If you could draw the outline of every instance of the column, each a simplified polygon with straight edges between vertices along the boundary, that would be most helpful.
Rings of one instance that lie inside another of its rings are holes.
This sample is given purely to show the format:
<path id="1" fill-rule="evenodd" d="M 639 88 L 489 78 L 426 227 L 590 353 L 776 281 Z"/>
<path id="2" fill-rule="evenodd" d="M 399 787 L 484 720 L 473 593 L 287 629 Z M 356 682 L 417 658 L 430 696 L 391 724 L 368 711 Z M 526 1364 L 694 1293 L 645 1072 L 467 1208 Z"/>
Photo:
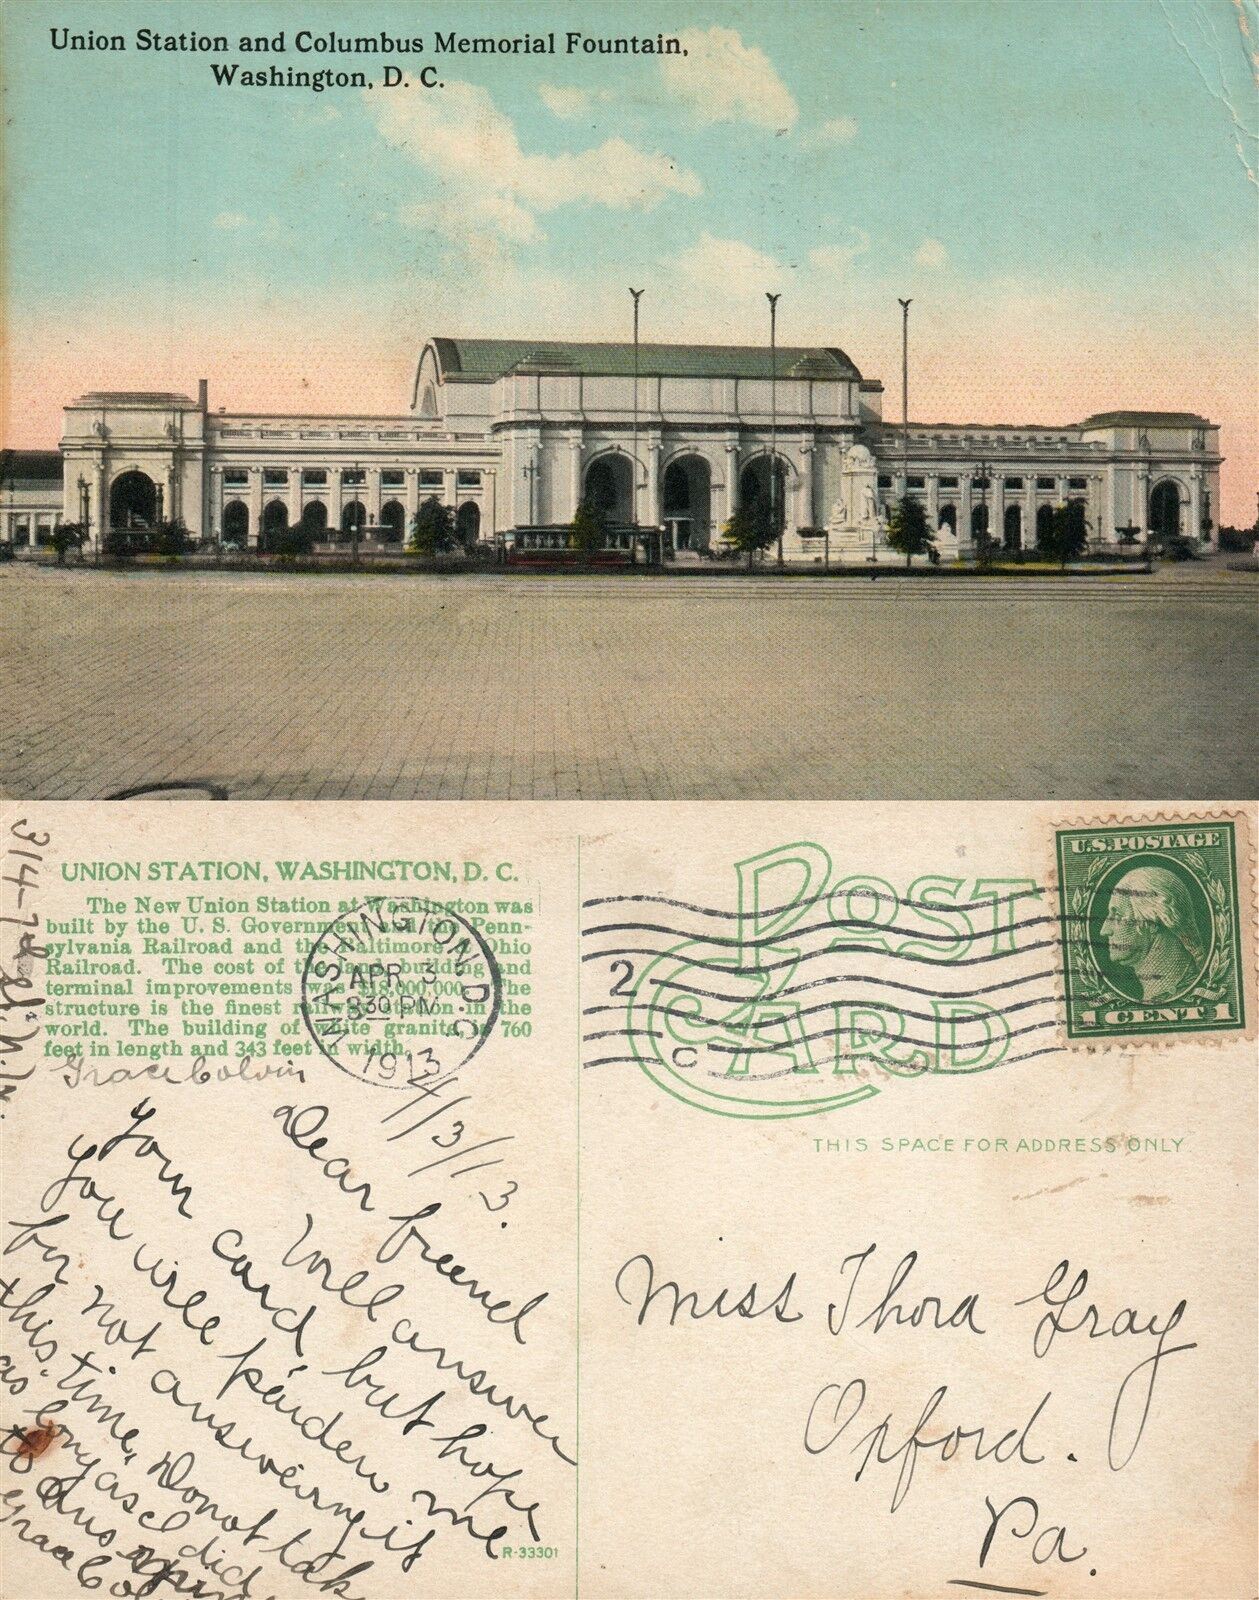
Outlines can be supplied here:
<path id="1" fill-rule="evenodd" d="M 1115 471 L 1113 462 L 1107 465 L 1105 473 L 1105 486 L 1098 512 L 1099 537 L 1108 543 L 1115 544 L 1118 538 L 1117 529 L 1118 519 L 1115 500 Z"/>
<path id="2" fill-rule="evenodd" d="M 972 494 L 972 484 L 971 473 L 962 473 L 959 478 L 959 489 L 957 503 L 957 529 L 959 545 L 962 549 L 970 550 L 974 543 L 971 526 Z"/>
<path id="3" fill-rule="evenodd" d="M 409 536 L 411 522 L 418 511 L 419 501 L 419 469 L 415 467 L 406 467 L 405 472 L 404 497 L 407 531 Z"/>
<path id="4" fill-rule="evenodd" d="M 814 513 L 814 466 L 815 446 L 811 443 L 806 443 L 801 447 L 800 458 L 800 470 L 797 493 L 796 516 L 797 527 L 815 527 L 817 523 Z"/>
<path id="5" fill-rule="evenodd" d="M 367 469 L 367 485 L 365 501 L 367 520 L 372 526 L 379 526 L 381 521 L 382 494 L 381 470 L 377 465 Z"/>
<path id="6" fill-rule="evenodd" d="M 107 469 L 103 455 L 96 464 L 93 476 L 95 505 L 94 512 L 94 534 L 98 550 L 108 532 L 108 500 Z"/>
<path id="7" fill-rule="evenodd" d="M 302 470 L 300 466 L 290 465 L 288 469 L 286 498 L 289 527 L 296 527 L 301 521 L 303 506 Z"/>
<path id="8" fill-rule="evenodd" d="M 988 494 L 989 514 L 989 535 L 994 553 L 1004 547 L 1004 510 L 1005 506 L 1004 485 L 1004 477 L 995 471 L 991 476 Z"/>
<path id="9" fill-rule="evenodd" d="M 1025 478 L 1022 537 L 1022 546 L 1024 550 L 1034 550 L 1036 545 L 1036 478 L 1034 473 Z"/>
<path id="10" fill-rule="evenodd" d="M 1133 521 L 1141 530 L 1141 536 L 1144 541 L 1149 540 L 1149 503 L 1150 497 L 1149 482 L 1150 470 L 1147 462 L 1142 462 L 1138 468 L 1136 476 L 1136 503 L 1134 507 Z"/>
<path id="11" fill-rule="evenodd" d="M 931 473 L 927 479 L 927 500 L 926 509 L 928 522 L 932 531 L 937 530 L 939 523 L 939 490 L 938 473 Z"/>
<path id="12" fill-rule="evenodd" d="M 569 438 L 569 468 L 568 501 L 570 515 L 574 517 L 581 500 L 581 473 L 582 441 L 580 433 Z"/>
<path id="13" fill-rule="evenodd" d="M 265 501 L 263 492 L 262 471 L 260 467 L 254 466 L 249 468 L 249 486 L 247 491 L 249 512 L 249 529 L 246 544 L 256 548 L 260 541 L 263 513 Z"/>
<path id="14" fill-rule="evenodd" d="M 1189 491 L 1190 495 L 1188 536 L 1196 542 L 1202 539 L 1202 527 L 1201 474 L 1195 468 L 1189 479 Z"/>
<path id="15" fill-rule="evenodd" d="M 725 449 L 726 462 L 725 477 L 724 510 L 720 520 L 722 526 L 732 518 L 737 508 L 738 477 L 739 471 L 739 452 L 737 442 L 727 442 Z M 715 531 L 720 541 L 721 528 Z"/>
<path id="16" fill-rule="evenodd" d="M 343 468 L 339 466 L 329 469 L 328 511 L 327 523 L 330 531 L 339 531 L 344 500 Z"/>
<path id="17" fill-rule="evenodd" d="M 647 525 L 654 529 L 658 529 L 661 523 L 661 511 L 659 494 L 661 443 L 658 437 L 647 442 L 647 472 L 645 518 Z"/>
<path id="18" fill-rule="evenodd" d="M 443 474 L 442 501 L 445 505 L 452 508 L 455 506 L 457 485 L 456 480 L 457 469 L 453 467 L 444 467 Z"/>

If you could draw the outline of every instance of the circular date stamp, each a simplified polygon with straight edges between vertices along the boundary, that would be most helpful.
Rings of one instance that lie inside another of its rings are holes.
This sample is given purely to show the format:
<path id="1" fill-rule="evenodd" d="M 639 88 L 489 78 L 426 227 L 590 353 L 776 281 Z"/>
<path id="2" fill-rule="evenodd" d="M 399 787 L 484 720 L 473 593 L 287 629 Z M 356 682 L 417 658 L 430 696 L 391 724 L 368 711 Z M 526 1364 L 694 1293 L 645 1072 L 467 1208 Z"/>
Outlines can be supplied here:
<path id="1" fill-rule="evenodd" d="M 310 1037 L 327 1061 L 356 1079 L 379 1087 L 406 1090 L 435 1076 L 460 1070 L 476 1055 L 492 1031 L 501 1009 L 502 981 L 497 962 L 484 937 L 462 914 L 418 897 L 372 897 L 343 912 L 320 935 L 310 949 L 302 975 L 301 1012 Z"/>

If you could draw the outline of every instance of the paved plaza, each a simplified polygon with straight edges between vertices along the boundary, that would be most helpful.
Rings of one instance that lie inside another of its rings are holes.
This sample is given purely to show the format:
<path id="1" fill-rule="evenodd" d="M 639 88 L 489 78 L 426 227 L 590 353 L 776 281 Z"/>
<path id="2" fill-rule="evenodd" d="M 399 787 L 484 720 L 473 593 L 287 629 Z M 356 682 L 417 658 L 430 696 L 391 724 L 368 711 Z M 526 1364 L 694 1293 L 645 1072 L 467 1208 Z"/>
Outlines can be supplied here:
<path id="1" fill-rule="evenodd" d="M 1256 651 L 1259 575 L 1210 563 L 1143 576 L 1020 579 L 554 575 L 396 576 L 57 570 L 14 563 L 0 570 L 6 707 L 0 727 L 0 793 L 23 798 L 102 798 L 151 784 L 214 784 L 232 799 L 757 798 L 1243 798 L 1256 794 Z"/>

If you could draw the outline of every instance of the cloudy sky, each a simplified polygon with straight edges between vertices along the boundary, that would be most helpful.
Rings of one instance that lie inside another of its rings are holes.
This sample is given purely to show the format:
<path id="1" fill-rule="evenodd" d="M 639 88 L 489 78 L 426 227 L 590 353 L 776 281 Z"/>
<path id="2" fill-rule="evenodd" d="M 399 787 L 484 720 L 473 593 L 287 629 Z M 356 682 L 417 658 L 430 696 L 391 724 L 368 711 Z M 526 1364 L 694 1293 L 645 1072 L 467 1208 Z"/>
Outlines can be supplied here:
<path id="1" fill-rule="evenodd" d="M 642 287 L 645 339 L 755 342 L 768 337 L 765 290 L 779 290 L 782 342 L 839 344 L 899 402 L 899 296 L 913 296 L 911 414 L 920 420 L 1058 423 L 1119 405 L 1201 410 L 1225 425 L 1225 522 L 1253 520 L 1256 429 L 1256 139 L 1253 78 L 1259 43 L 1256 0 L 758 0 L 742 4 L 353 4 L 17 4 L 5 7 L 8 211 L 6 445 L 55 445 L 63 400 L 92 387 L 182 388 L 208 375 L 215 406 L 396 412 L 404 403 L 417 352 L 430 333 L 619 338 L 629 333 L 629 283 Z M 296 31 L 433 36 L 435 32 L 503 36 L 578 28 L 590 36 L 625 34 L 629 15 L 638 33 L 679 35 L 686 57 L 298 55 Z M 210 60 L 286 68 L 365 67 L 378 82 L 381 59 L 439 67 L 442 89 L 256 89 L 215 87 Z M 143 26 L 229 35 L 228 54 L 138 53 L 133 34 Z M 127 37 L 126 53 L 53 51 L 50 27 L 91 28 Z M 272 57 L 241 57 L 236 37 L 285 31 L 288 51 Z"/>

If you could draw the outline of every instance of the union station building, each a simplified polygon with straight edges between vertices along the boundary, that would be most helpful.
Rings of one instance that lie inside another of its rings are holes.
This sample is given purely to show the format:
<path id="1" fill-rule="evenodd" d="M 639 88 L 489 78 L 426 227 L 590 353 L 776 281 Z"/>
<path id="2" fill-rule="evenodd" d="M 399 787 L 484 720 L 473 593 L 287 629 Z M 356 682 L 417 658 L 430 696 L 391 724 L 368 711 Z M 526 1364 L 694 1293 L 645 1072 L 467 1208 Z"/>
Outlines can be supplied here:
<path id="1" fill-rule="evenodd" d="M 20 553 L 45 543 L 59 520 L 87 524 L 91 546 L 104 529 L 179 520 L 201 542 L 264 550 L 284 529 L 301 526 L 320 549 L 353 542 L 365 552 L 402 545 L 420 503 L 433 496 L 451 508 L 459 541 L 519 553 L 562 545 L 576 507 L 585 498 L 605 513 L 609 546 L 630 550 L 649 532 L 656 551 L 674 563 L 697 561 L 718 547 L 723 525 L 739 505 L 765 498 L 783 529 L 784 556 L 793 562 L 895 558 L 883 543 L 890 505 L 906 494 L 922 501 L 943 556 L 968 558 L 985 539 L 1009 551 L 1034 547 L 1037 526 L 1058 504 L 1073 507 L 1094 548 L 1182 536 L 1209 546 L 1218 534 L 1219 427 L 1196 414 L 1116 410 L 1066 426 L 900 423 L 882 418 L 883 389 L 836 347 L 802 348 L 592 343 L 436 338 L 424 345 L 397 416 L 234 413 L 212 407 L 204 380 L 196 394 L 93 391 L 67 405 L 58 452 L 6 452 L 0 470 L 0 538 Z"/>

